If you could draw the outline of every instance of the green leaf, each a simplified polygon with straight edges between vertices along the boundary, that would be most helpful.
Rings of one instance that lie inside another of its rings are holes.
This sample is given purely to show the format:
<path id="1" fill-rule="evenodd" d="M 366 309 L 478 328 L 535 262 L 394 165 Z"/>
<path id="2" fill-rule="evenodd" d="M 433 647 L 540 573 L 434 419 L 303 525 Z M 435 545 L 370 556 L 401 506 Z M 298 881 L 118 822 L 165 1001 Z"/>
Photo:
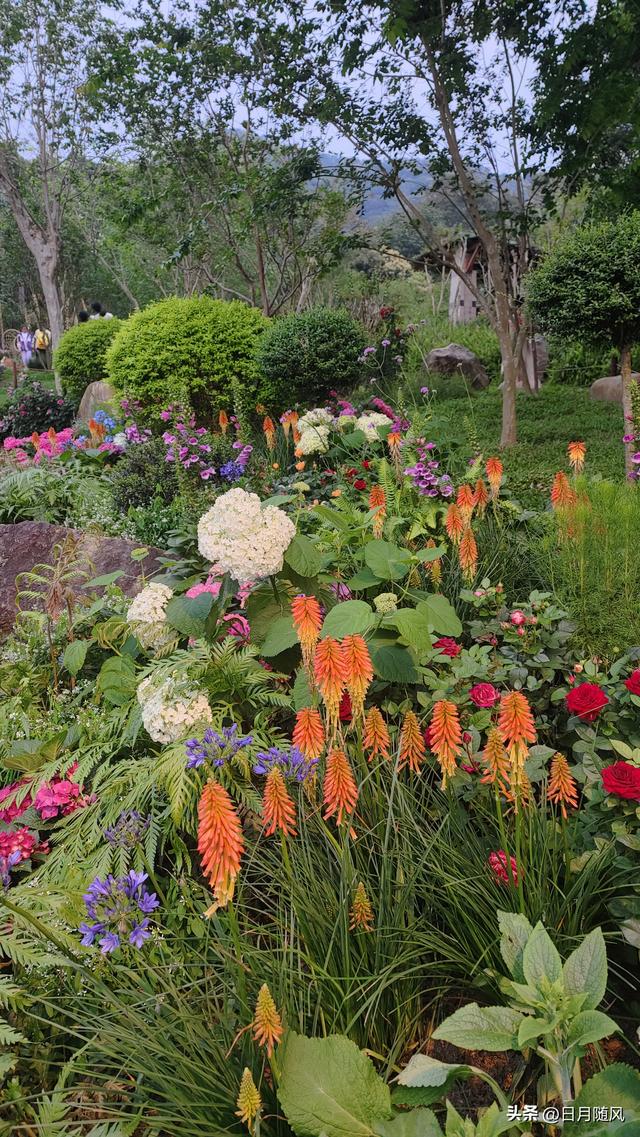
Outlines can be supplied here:
<path id="1" fill-rule="evenodd" d="M 572 1020 L 568 1031 L 567 1040 L 568 1045 L 576 1045 L 584 1046 L 610 1036 L 619 1029 L 616 1023 L 607 1015 L 600 1011 L 592 1009 L 580 1012 Z"/>
<path id="2" fill-rule="evenodd" d="M 297 634 L 293 622 L 291 614 L 277 618 L 273 622 L 260 649 L 262 656 L 275 656 L 298 643 Z"/>
<path id="3" fill-rule="evenodd" d="M 312 706 L 313 698 L 306 672 L 303 668 L 299 668 L 297 672 L 292 691 L 293 705 L 295 711 Z"/>
<path id="4" fill-rule="evenodd" d="M 278 1096 L 289 1125 L 298 1137 L 372 1137 L 374 1123 L 392 1118 L 389 1089 L 377 1073 L 371 1061 L 347 1038 L 335 1034 L 321 1039 L 308 1039 L 291 1031 L 285 1042 Z"/>
<path id="5" fill-rule="evenodd" d="M 181 633 L 191 637 L 203 636 L 206 619 L 212 607 L 214 598 L 211 593 L 203 593 L 196 597 L 177 596 L 170 599 L 167 605 L 165 614 L 167 623 Z"/>
<path id="6" fill-rule="evenodd" d="M 428 618 L 425 613 L 411 608 L 399 609 L 388 617 L 389 622 L 397 628 L 400 635 L 413 647 L 423 651 L 430 648 L 432 643 L 430 632 L 430 626 Z"/>
<path id="7" fill-rule="evenodd" d="M 427 563 L 435 561 L 445 555 L 446 551 L 446 547 L 434 547 L 430 548 L 425 548 L 416 554 L 418 561 L 422 563 Z"/>
<path id="8" fill-rule="evenodd" d="M 347 635 L 366 633 L 375 623 L 375 617 L 371 606 L 362 600 L 347 600 L 334 606 L 327 614 L 324 620 L 321 634 L 322 638 L 332 636 L 339 639 Z"/>
<path id="9" fill-rule="evenodd" d="M 307 537 L 298 533 L 293 538 L 284 555 L 284 560 L 295 572 L 304 577 L 312 577 L 317 575 L 322 566 L 321 558 L 311 540 Z"/>
<path id="10" fill-rule="evenodd" d="M 419 602 L 417 610 L 425 613 L 432 629 L 441 635 L 456 636 L 462 634 L 462 625 L 452 606 L 447 599 L 439 594 L 434 594 Z"/>
<path id="11" fill-rule="evenodd" d="M 260 645 L 266 637 L 274 621 L 290 611 L 290 597 L 288 593 L 278 588 L 278 600 L 270 586 L 263 586 L 249 595 L 246 606 L 246 613 L 251 629 L 251 641 Z"/>
<path id="12" fill-rule="evenodd" d="M 136 680 L 135 665 L 130 656 L 124 655 L 117 657 L 112 657 L 106 660 L 97 676 L 97 688 L 102 694 L 106 701 L 116 706 L 121 706 L 129 702 L 136 689 Z"/>
<path id="13" fill-rule="evenodd" d="M 586 993 L 587 997 L 584 1003 L 585 1010 L 595 1009 L 603 999 L 606 991 L 608 969 L 605 943 L 601 928 L 596 928 L 586 936 L 580 945 L 571 954 L 564 963 L 563 972 L 564 986 L 567 994 L 579 994 Z"/>
<path id="14" fill-rule="evenodd" d="M 430 1109 L 419 1108 L 398 1115 L 391 1120 L 377 1122 L 374 1127 L 375 1133 L 382 1137 L 442 1137 L 442 1131 L 435 1115 Z"/>
<path id="15" fill-rule="evenodd" d="M 531 925 L 525 916 L 518 913 L 507 912 L 498 910 L 497 916 L 501 934 L 500 949 L 502 957 L 509 971 L 516 981 L 523 982 L 524 976 L 522 965 L 522 958 L 524 949 L 533 930 Z"/>
<path id="16" fill-rule="evenodd" d="M 562 961 L 558 952 L 541 922 L 537 923 L 531 934 L 523 953 L 523 970 L 526 981 L 529 985 L 540 989 L 540 981 L 545 978 L 552 983 L 557 981 L 562 976 Z"/>
<path id="17" fill-rule="evenodd" d="M 88 640 L 75 640 L 68 644 L 65 649 L 63 656 L 63 665 L 70 674 L 75 677 L 80 671 L 84 664 L 90 643 Z"/>
<path id="18" fill-rule="evenodd" d="M 476 1002 L 462 1007 L 442 1023 L 433 1034 L 433 1038 L 449 1042 L 464 1049 L 481 1050 L 496 1052 L 507 1050 L 518 1049 L 517 1034 L 523 1016 L 510 1008 L 500 1007 L 491 1007 L 481 1008 Z"/>
<path id="19" fill-rule="evenodd" d="M 640 1072 L 622 1063 L 614 1063 L 590 1078 L 585 1084 L 573 1103 L 575 1121 L 566 1123 L 562 1132 L 568 1137 L 600 1137 L 604 1134 L 610 1135 L 623 1130 L 625 1137 L 637 1137 L 640 1133 L 640 1124 L 633 1126 L 633 1122 L 640 1122 Z M 624 1121 L 614 1120 L 602 1121 L 593 1117 L 593 1106 L 619 1107 L 623 1110 Z M 578 1121 L 580 1107 L 588 1109 L 590 1115 L 587 1119 Z"/>
<path id="20" fill-rule="evenodd" d="M 336 528 L 345 529 L 349 527 L 349 521 L 341 512 L 325 505 L 321 504 L 314 507 L 312 511 L 323 519 L 327 521 Z"/>
<path id="21" fill-rule="evenodd" d="M 364 558 L 367 565 L 379 580 L 399 580 L 404 578 L 409 571 L 411 555 L 408 551 L 390 542 L 379 540 L 373 540 L 366 545 L 364 551 Z"/>
<path id="22" fill-rule="evenodd" d="M 420 680 L 412 655 L 407 648 L 393 644 L 385 644 L 376 647 L 370 648 L 370 652 L 374 670 L 378 677 L 388 682 L 402 684 L 417 684 Z"/>
<path id="23" fill-rule="evenodd" d="M 526 1016 L 520 1024 L 518 1032 L 518 1047 L 522 1049 L 528 1046 L 542 1035 L 546 1034 L 551 1027 L 550 1021 L 532 1016 Z"/>
<path id="24" fill-rule="evenodd" d="M 456 1081 L 469 1078 L 479 1073 L 482 1077 L 482 1072 L 469 1065 L 463 1064 L 449 1064 L 424 1054 L 417 1054 L 412 1057 L 407 1065 L 397 1078 L 397 1088 L 393 1091 L 392 1100 L 394 1104 L 411 1106 L 418 1105 L 428 1105 L 445 1098 L 450 1089 Z"/>
<path id="25" fill-rule="evenodd" d="M 272 507 L 276 507 L 296 501 L 296 496 L 289 494 L 277 494 L 261 501 L 262 508 L 269 506 Z"/>
<path id="26" fill-rule="evenodd" d="M 366 565 L 353 576 L 346 582 L 347 586 L 352 590 L 357 591 L 380 585 L 380 580 Z"/>
<path id="27" fill-rule="evenodd" d="M 113 572 L 96 577 L 87 582 L 86 587 L 94 587 L 107 586 L 117 581 L 120 577 L 124 575 L 124 569 L 118 569 Z"/>

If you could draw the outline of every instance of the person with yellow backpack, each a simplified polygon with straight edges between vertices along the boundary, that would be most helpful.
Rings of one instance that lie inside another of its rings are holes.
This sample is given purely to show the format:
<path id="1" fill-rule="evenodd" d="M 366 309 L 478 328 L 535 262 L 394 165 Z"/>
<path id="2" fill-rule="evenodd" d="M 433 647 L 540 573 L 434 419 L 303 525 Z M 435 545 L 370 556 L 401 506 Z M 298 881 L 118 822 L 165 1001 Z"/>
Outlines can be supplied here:
<path id="1" fill-rule="evenodd" d="M 43 329 L 39 324 L 34 333 L 34 345 L 35 353 L 41 367 L 45 370 L 49 368 L 49 349 L 51 342 L 51 332 L 47 329 Z"/>

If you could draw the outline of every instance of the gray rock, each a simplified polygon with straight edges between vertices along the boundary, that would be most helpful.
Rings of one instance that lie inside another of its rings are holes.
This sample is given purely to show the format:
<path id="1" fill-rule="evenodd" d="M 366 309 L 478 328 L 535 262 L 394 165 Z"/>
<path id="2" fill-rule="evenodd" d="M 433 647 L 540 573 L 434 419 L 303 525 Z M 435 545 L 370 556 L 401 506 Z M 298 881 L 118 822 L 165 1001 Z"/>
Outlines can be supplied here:
<path id="1" fill-rule="evenodd" d="M 594 400 L 610 402 L 622 404 L 622 379 L 621 375 L 614 375 L 612 376 L 606 376 L 595 381 L 591 384 L 590 391 L 590 398 Z M 634 373 L 635 380 L 640 380 L 640 373 Z"/>
<path id="2" fill-rule="evenodd" d="M 114 388 L 106 381 L 94 381 L 87 386 L 83 394 L 78 411 L 78 418 L 83 422 L 88 422 L 93 416 L 96 410 L 102 407 L 111 406 L 115 409 L 117 402 L 117 394 Z"/>
<path id="3" fill-rule="evenodd" d="M 86 588 L 85 581 L 121 570 L 122 574 L 117 581 L 118 586 L 130 597 L 141 588 L 141 567 L 146 579 L 161 570 L 160 558 L 167 555 L 161 549 L 150 547 L 148 556 L 143 563 L 131 561 L 131 551 L 140 546 L 138 542 L 83 533 L 43 522 L 24 521 L 16 524 L 0 525 L 0 639 L 13 628 L 16 614 L 16 578 L 19 573 L 31 571 L 36 564 L 51 564 L 54 560 L 54 546 L 61 545 L 68 535 L 72 535 L 80 541 L 79 556 L 80 567 L 88 574 L 71 585 L 73 595 L 79 598 L 101 593 L 101 587 Z M 28 587 L 23 580 L 22 587 Z"/>
<path id="4" fill-rule="evenodd" d="M 428 355 L 425 362 L 426 367 L 429 372 L 443 375 L 462 375 L 470 380 L 472 388 L 483 389 L 489 386 L 490 380 L 484 367 L 476 355 L 469 349 L 459 344 L 451 343 L 444 347 L 433 349 Z"/>

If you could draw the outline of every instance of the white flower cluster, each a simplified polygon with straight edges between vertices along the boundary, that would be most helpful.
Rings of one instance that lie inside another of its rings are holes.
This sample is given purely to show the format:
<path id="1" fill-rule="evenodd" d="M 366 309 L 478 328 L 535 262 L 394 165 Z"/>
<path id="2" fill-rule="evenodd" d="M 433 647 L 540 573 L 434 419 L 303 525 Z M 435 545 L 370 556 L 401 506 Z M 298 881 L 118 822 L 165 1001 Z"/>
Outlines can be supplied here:
<path id="1" fill-rule="evenodd" d="M 325 408 L 318 408 L 314 408 L 308 411 L 300 417 L 297 423 L 297 427 L 301 434 L 311 428 L 320 426 L 328 428 L 333 424 L 333 417 L 330 411 Z"/>
<path id="2" fill-rule="evenodd" d="M 295 525 L 283 511 L 274 507 L 262 507 L 259 497 L 240 488 L 235 488 L 219 496 L 213 506 L 200 519 L 198 525 L 198 547 L 201 554 L 240 584 L 258 580 L 282 570 L 284 553 L 295 535 Z"/>
<path id="3" fill-rule="evenodd" d="M 166 607 L 173 594 L 172 590 L 166 586 L 158 583 L 151 583 L 144 587 L 133 600 L 128 609 L 126 618 L 142 647 L 148 650 L 158 650 L 170 644 L 175 638 L 177 632 L 166 625 Z"/>
<path id="4" fill-rule="evenodd" d="M 171 678 L 159 684 L 151 676 L 141 682 L 137 690 L 137 698 L 141 708 L 143 725 L 153 741 L 166 744 L 178 741 L 198 722 L 212 722 L 212 713 L 206 695 L 198 691 L 181 687 Z"/>
<path id="5" fill-rule="evenodd" d="M 368 439 L 373 440 L 379 440 L 378 432 L 378 428 L 382 426 L 390 426 L 390 419 L 385 415 L 378 412 L 366 412 L 358 417 L 356 421 L 356 428 L 362 430 Z"/>
<path id="6" fill-rule="evenodd" d="M 382 593 L 374 598 L 373 603 L 377 612 L 381 614 L 387 614 L 397 610 L 397 597 L 391 593 Z"/>
<path id="7" fill-rule="evenodd" d="M 296 447 L 296 453 L 304 456 L 308 456 L 315 453 L 323 453 L 327 451 L 329 446 L 329 428 L 325 426 L 311 427 L 302 432 Z"/>

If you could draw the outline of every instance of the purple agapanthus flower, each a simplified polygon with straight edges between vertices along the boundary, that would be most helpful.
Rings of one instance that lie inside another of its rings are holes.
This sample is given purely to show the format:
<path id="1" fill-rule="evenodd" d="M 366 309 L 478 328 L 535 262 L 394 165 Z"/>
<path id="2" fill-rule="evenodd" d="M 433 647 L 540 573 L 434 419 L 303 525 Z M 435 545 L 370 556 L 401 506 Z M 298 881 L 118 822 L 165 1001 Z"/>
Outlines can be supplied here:
<path id="1" fill-rule="evenodd" d="M 353 594 L 348 586 L 344 583 L 340 581 L 335 581 L 330 584 L 330 589 L 339 601 L 344 601 L 352 599 Z"/>
<path id="2" fill-rule="evenodd" d="M 218 768 L 231 759 L 242 749 L 251 744 L 253 740 L 252 736 L 238 736 L 238 725 L 235 723 L 228 727 L 223 727 L 220 734 L 211 728 L 206 729 L 201 740 L 196 738 L 189 739 L 186 743 L 186 748 L 188 759 L 186 768 L 197 768 L 208 762 L 214 767 Z"/>
<path id="3" fill-rule="evenodd" d="M 103 880 L 96 877 L 83 897 L 90 923 L 83 922 L 79 929 L 82 934 L 82 945 L 92 946 L 97 938 L 102 954 L 109 954 L 127 942 L 138 949 L 150 935 L 148 916 L 160 905 L 155 893 L 148 893 L 144 885 L 148 875 L 144 872 L 131 870 L 126 875 L 116 878 L 110 875 Z"/>
<path id="4" fill-rule="evenodd" d="M 318 762 L 316 758 L 308 759 L 297 747 L 293 747 L 289 750 L 284 750 L 274 746 L 267 751 L 258 753 L 256 762 L 253 767 L 253 772 L 258 775 L 267 775 L 275 767 L 279 767 L 284 777 L 293 779 L 301 784 L 315 773 Z"/>
<path id="5" fill-rule="evenodd" d="M 115 847 L 132 849 L 140 843 L 150 823 L 150 819 L 143 816 L 136 810 L 123 812 L 116 823 L 104 831 L 104 835 L 107 841 Z"/>

